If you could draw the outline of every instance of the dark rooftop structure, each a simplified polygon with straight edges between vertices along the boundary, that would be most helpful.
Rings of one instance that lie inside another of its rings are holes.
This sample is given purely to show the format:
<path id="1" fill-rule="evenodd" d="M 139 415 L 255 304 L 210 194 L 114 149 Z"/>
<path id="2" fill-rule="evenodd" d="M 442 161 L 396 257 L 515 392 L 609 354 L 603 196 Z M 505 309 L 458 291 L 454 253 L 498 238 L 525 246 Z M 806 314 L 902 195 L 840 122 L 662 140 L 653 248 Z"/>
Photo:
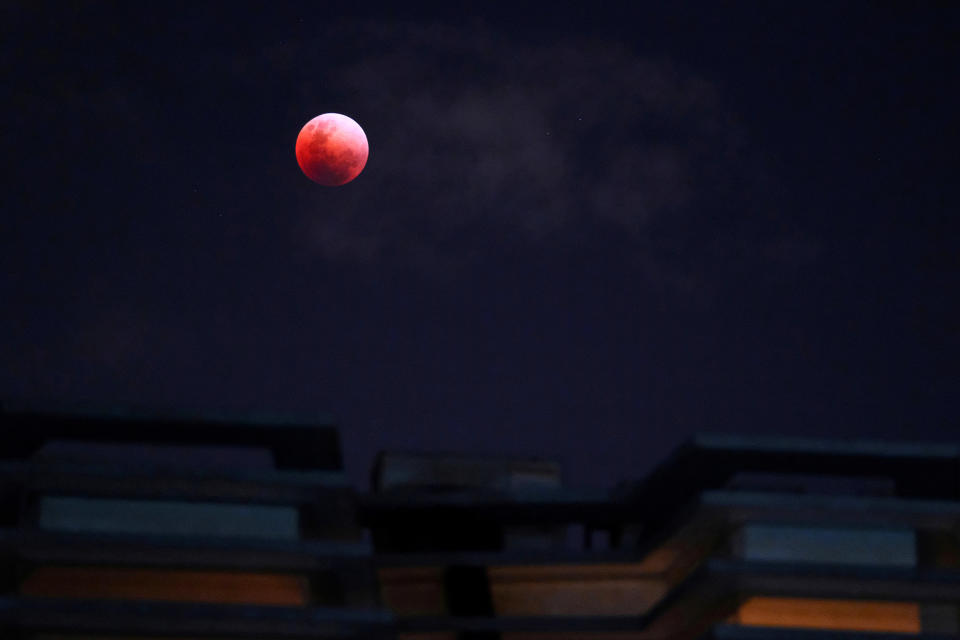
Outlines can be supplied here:
<path id="1" fill-rule="evenodd" d="M 865 639 L 958 637 L 960 626 L 960 446 L 704 436 L 685 444 L 646 477 L 603 491 L 564 487 L 560 466 L 548 460 L 384 451 L 373 464 L 371 492 L 358 492 L 343 479 L 337 430 L 330 421 L 105 414 L 55 414 L 7 407 L 0 416 L 0 546 L 4 571 L 0 611 L 1 637 L 46 640 L 294 638 L 513 639 Z"/>

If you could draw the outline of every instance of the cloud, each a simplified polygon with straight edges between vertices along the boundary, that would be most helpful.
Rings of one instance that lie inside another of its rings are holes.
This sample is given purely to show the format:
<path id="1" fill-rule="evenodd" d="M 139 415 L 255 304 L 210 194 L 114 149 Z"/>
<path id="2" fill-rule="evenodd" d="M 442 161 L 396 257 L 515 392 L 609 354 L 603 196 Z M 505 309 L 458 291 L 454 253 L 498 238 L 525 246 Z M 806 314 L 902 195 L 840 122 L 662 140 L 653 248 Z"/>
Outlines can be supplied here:
<path id="1" fill-rule="evenodd" d="M 553 248 L 575 245 L 592 229 L 636 240 L 644 254 L 635 261 L 654 278 L 674 268 L 659 257 L 651 233 L 681 233 L 685 225 L 712 225 L 718 203 L 729 209 L 731 199 L 744 207 L 766 207 L 761 193 L 770 179 L 750 156 L 743 130 L 724 102 L 720 89 L 707 79 L 668 60 L 643 57 L 618 42 L 518 42 L 480 28 L 354 23 L 335 25 L 314 40 L 286 43 L 262 55 L 273 64 L 309 57 L 312 46 L 329 60 L 323 71 L 299 79 L 300 104 L 346 110 L 364 126 L 371 141 L 371 156 L 364 174 L 342 194 L 305 189 L 300 206 L 307 234 L 326 258 L 334 261 L 410 263 L 442 270 L 467 262 L 492 245 Z M 753 224 L 755 212 L 743 211 L 744 225 Z M 669 279 L 685 282 L 690 274 L 679 273 Z M 330 58 L 328 53 L 343 50 L 352 55 Z M 717 244 L 712 239 L 698 249 L 708 251 Z M 742 242 L 742 228 L 732 234 Z"/>

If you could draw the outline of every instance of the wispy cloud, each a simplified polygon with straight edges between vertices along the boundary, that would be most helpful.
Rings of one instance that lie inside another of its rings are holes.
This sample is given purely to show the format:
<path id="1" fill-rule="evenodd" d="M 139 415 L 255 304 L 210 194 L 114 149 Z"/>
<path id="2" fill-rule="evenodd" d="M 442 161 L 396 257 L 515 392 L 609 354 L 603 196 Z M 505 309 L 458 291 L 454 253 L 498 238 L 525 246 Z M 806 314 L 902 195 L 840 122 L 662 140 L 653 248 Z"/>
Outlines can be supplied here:
<path id="1" fill-rule="evenodd" d="M 670 61 L 639 56 L 626 46 L 611 42 L 549 43 L 513 42 L 491 31 L 438 26 L 351 23 L 330 28 L 314 41 L 288 43 L 262 55 L 273 64 L 291 64 L 321 42 L 324 51 L 362 52 L 349 60 L 333 60 L 324 73 L 302 79 L 299 88 L 303 105 L 348 111 L 366 127 L 372 150 L 366 171 L 342 193 L 305 189 L 299 208 L 315 246 L 330 260 L 363 262 L 396 261 L 443 269 L 483 254 L 479 247 L 498 242 L 545 247 L 577 244 L 589 228 L 638 240 L 637 263 L 653 277 L 678 267 L 657 257 L 650 229 L 688 224 L 707 234 L 718 202 L 736 192 L 746 207 L 761 207 L 767 177 L 751 158 L 744 131 L 724 101 L 721 90 L 705 78 Z M 743 211 L 744 220 L 756 220 L 755 212 Z M 689 274 L 675 273 L 672 280 L 689 280 Z M 797 243 L 795 238 L 777 238 L 777 242 Z"/>

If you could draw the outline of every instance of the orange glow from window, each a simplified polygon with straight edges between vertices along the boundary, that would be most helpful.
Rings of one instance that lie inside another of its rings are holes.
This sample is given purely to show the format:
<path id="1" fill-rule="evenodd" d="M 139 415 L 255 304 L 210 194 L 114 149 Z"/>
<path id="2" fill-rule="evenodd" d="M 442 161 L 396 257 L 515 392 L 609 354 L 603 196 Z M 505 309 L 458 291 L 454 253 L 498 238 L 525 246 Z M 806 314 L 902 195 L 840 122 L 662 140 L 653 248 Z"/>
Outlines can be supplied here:
<path id="1" fill-rule="evenodd" d="M 921 632 L 920 609 L 918 603 L 902 602 L 766 597 L 751 597 L 742 604 L 732 621 L 744 625 L 779 627 L 812 628 L 835 630 L 874 631 L 916 633 Z"/>
<path id="2" fill-rule="evenodd" d="M 490 566 L 488 570 L 492 598 L 496 615 L 509 616 L 548 615 L 640 615 L 646 612 L 664 596 L 669 586 L 660 574 L 650 574 L 641 564 L 599 564 L 594 565 L 508 566 Z"/>
<path id="3" fill-rule="evenodd" d="M 20 586 L 20 593 L 28 596 L 74 598 L 94 598 L 136 600 L 146 599 L 163 601 L 237 603 L 296 606 L 308 605 L 305 578 L 293 575 L 232 572 L 80 567 L 41 567 L 31 573 Z"/>

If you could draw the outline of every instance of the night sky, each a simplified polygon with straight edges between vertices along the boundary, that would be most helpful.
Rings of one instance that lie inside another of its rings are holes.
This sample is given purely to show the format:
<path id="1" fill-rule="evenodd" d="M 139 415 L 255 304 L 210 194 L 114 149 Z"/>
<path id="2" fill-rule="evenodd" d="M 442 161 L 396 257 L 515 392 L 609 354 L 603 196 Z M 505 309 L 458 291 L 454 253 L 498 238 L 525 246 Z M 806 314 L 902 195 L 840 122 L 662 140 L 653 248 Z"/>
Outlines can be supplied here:
<path id="1" fill-rule="evenodd" d="M 697 432 L 958 441 L 960 231 L 958 220 L 960 11 L 955 3 L 664 3 L 630 8 L 593 2 L 566 9 L 550 3 L 307 3 L 303 4 L 6 2 L 0 10 L 4 157 L 0 227 L 0 397 L 50 405 L 335 415 L 340 425 L 348 474 L 363 485 L 375 451 L 390 449 L 533 455 L 561 461 L 569 485 L 604 486 L 643 474 L 680 442 Z M 366 130 L 371 153 L 364 173 L 346 186 L 330 188 L 310 182 L 297 167 L 293 145 L 303 123 L 323 112 L 347 113 Z"/>

